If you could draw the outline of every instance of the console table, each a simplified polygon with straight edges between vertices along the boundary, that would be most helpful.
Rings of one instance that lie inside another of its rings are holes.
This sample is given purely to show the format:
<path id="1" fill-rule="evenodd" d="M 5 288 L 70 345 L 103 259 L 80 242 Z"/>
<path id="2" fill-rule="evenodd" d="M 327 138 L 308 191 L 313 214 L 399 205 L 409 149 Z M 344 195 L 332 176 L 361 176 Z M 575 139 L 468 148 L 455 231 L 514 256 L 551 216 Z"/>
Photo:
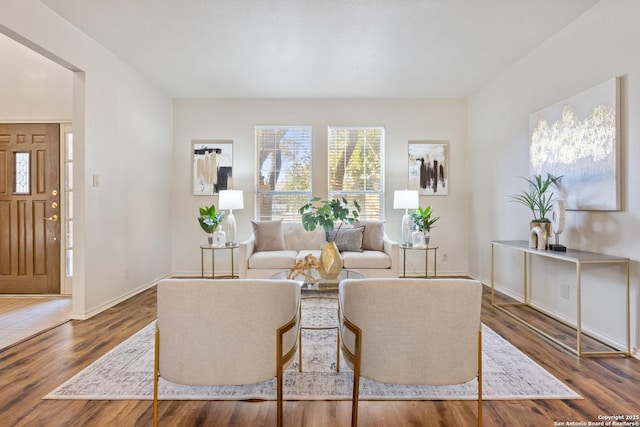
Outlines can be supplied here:
<path id="1" fill-rule="evenodd" d="M 625 355 L 629 357 L 631 353 L 630 336 L 630 299 L 629 258 L 620 257 L 569 249 L 565 252 L 559 252 L 530 248 L 528 241 L 512 240 L 514 241 L 491 241 L 491 298 L 493 306 L 524 324 L 555 343 L 579 356 Z M 576 264 L 576 296 L 577 312 L 576 327 L 577 339 L 576 348 L 571 347 L 549 334 L 534 326 L 516 314 L 509 311 L 504 307 L 511 306 L 527 306 L 532 308 L 529 303 L 527 273 L 527 264 L 533 256 L 553 259 Z M 615 263 L 624 264 L 626 271 L 626 290 L 625 294 L 626 316 L 626 351 L 614 350 L 610 351 L 590 352 L 582 351 L 582 326 L 581 311 L 582 307 L 581 292 L 581 266 L 587 264 L 605 264 Z M 502 247 L 522 252 L 524 267 L 523 281 L 524 301 L 517 303 L 496 303 L 494 292 L 494 247 Z"/>

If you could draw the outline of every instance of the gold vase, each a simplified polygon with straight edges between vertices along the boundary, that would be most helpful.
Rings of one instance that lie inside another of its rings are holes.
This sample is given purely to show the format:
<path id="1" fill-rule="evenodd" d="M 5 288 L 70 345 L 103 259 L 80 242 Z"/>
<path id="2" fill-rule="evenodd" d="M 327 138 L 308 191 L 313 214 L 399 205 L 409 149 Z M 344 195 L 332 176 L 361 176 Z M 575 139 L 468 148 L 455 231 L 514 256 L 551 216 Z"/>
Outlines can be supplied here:
<path id="1" fill-rule="evenodd" d="M 335 242 L 326 242 L 322 249 L 320 257 L 320 264 L 318 268 L 318 272 L 323 279 L 336 279 L 343 268 L 343 261 L 340 253 L 336 246 Z"/>

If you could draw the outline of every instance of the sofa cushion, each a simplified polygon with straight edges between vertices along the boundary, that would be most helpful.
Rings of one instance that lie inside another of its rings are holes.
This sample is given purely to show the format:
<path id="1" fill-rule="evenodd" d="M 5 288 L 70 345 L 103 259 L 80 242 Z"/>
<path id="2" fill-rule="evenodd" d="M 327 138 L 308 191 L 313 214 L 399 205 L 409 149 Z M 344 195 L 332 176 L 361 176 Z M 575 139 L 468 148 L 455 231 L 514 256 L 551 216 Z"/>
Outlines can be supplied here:
<path id="1" fill-rule="evenodd" d="M 385 220 L 361 220 L 354 227 L 364 227 L 363 242 L 362 246 L 365 251 L 369 250 L 376 251 L 384 251 L 384 226 Z"/>
<path id="2" fill-rule="evenodd" d="M 255 249 L 257 252 L 266 251 L 278 251 L 285 250 L 284 232 L 283 231 L 282 220 L 266 221 L 257 221 L 251 220 L 255 242 Z"/>
<path id="3" fill-rule="evenodd" d="M 289 269 L 295 264 L 297 253 L 296 251 L 263 251 L 261 252 L 256 252 L 249 258 L 248 263 L 250 269 Z"/>
<path id="4" fill-rule="evenodd" d="M 316 227 L 316 229 L 312 231 L 306 231 L 301 223 L 297 222 L 287 222 L 283 224 L 285 245 L 285 249 L 288 250 L 302 251 L 307 249 L 320 250 L 326 241 L 325 237 L 325 233 L 322 227 Z"/>
<path id="5" fill-rule="evenodd" d="M 326 240 L 329 241 L 334 241 L 339 251 L 344 252 L 350 251 L 357 252 L 362 252 L 363 237 L 364 227 L 350 228 L 344 228 L 335 229 L 327 233 Z"/>
<path id="6" fill-rule="evenodd" d="M 344 268 L 351 269 L 374 269 L 391 268 L 391 258 L 386 253 L 379 251 L 368 251 L 366 250 L 362 252 L 348 252 L 342 253 Z"/>

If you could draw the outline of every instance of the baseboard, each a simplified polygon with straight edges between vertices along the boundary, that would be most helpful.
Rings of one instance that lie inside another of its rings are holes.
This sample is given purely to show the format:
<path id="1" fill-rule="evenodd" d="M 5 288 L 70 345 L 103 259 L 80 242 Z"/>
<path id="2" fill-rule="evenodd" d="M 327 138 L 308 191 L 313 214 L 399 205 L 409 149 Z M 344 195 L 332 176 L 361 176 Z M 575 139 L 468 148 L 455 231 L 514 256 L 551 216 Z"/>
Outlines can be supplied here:
<path id="1" fill-rule="evenodd" d="M 128 299 L 156 285 L 158 281 L 171 276 L 171 274 L 166 275 L 146 283 L 139 287 L 121 296 L 103 304 L 83 314 L 76 314 L 72 313 L 69 317 L 69 319 L 74 320 L 86 320 Z"/>

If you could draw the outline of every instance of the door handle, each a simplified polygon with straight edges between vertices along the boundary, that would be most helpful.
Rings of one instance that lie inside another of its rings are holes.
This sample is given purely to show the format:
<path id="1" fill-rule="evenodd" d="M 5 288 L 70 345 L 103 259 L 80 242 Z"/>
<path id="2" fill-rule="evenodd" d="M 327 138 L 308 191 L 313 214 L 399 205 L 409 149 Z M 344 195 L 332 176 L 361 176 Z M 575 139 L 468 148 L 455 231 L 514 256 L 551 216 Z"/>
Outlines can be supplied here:
<path id="1" fill-rule="evenodd" d="M 58 216 L 54 214 L 54 215 L 50 216 L 52 217 L 46 218 L 47 217 L 43 218 L 48 221 L 52 221 L 54 222 L 58 221 Z"/>

